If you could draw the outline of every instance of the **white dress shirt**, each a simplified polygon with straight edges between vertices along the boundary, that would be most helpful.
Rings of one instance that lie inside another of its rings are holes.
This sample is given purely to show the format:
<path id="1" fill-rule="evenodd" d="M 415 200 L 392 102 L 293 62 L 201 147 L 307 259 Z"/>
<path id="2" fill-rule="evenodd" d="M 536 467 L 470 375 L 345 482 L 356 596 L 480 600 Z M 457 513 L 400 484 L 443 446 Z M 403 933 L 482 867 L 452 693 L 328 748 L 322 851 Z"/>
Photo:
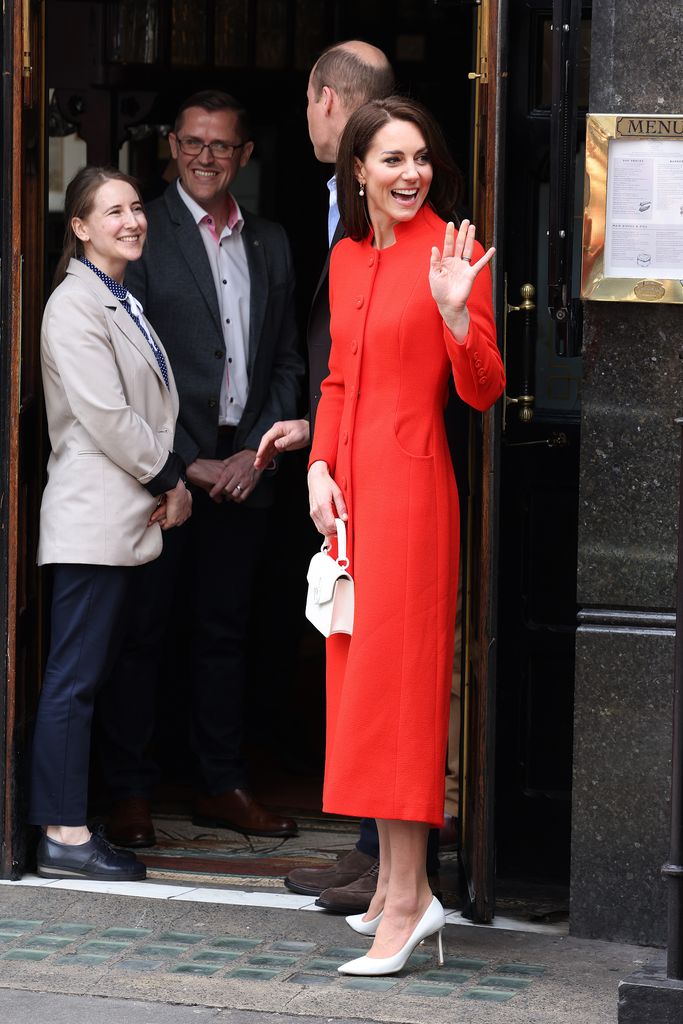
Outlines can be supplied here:
<path id="1" fill-rule="evenodd" d="M 197 225 L 206 250 L 215 287 L 226 352 L 225 368 L 219 402 L 219 425 L 235 426 L 239 423 L 247 401 L 249 386 L 247 367 L 248 357 L 250 314 L 250 279 L 242 231 L 244 223 L 240 208 L 232 196 L 228 197 L 230 207 L 227 224 L 218 237 L 213 219 L 183 188 L 179 179 L 177 183 L 179 195 L 191 213 Z"/>

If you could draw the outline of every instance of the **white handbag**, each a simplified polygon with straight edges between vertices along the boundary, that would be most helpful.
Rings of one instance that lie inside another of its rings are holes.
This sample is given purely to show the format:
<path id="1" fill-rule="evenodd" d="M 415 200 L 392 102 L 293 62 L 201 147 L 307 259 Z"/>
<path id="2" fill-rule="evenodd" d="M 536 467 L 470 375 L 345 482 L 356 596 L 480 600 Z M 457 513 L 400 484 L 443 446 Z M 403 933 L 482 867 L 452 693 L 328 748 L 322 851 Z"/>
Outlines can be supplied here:
<path id="1" fill-rule="evenodd" d="M 305 613 L 310 622 L 326 637 L 336 633 L 352 634 L 354 617 L 354 582 L 347 570 L 349 562 L 346 556 L 346 530 L 343 520 L 336 519 L 338 553 L 335 560 L 329 553 L 331 545 L 328 537 L 324 541 L 320 552 L 314 555 L 310 563 L 307 575 L 308 589 Z"/>

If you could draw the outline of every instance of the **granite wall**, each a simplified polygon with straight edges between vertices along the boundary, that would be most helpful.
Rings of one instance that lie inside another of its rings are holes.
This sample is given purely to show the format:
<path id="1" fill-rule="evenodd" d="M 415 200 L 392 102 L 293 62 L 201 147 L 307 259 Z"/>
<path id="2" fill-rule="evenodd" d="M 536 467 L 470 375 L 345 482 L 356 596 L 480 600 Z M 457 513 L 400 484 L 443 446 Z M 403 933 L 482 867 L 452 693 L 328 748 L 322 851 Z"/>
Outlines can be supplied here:
<path id="1" fill-rule="evenodd" d="M 683 306 L 586 302 L 585 307 L 578 574 L 579 625 L 577 647 L 571 901 L 571 931 L 576 935 L 662 945 L 666 934 L 665 890 L 659 872 L 667 854 L 668 840 L 679 435 L 671 420 L 683 412 Z M 683 5 L 680 0 L 593 0 L 590 110 L 597 113 L 682 113 Z"/>

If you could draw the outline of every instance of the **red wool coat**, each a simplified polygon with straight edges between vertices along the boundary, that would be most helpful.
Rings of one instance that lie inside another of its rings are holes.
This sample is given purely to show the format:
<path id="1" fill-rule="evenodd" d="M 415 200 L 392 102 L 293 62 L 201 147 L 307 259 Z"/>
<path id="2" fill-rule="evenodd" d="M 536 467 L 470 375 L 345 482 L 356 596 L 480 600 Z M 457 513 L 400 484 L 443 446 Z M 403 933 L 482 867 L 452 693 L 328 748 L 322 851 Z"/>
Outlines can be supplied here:
<path id="1" fill-rule="evenodd" d="M 371 241 L 341 241 L 333 251 L 330 273 L 331 335 L 330 374 L 323 383 L 310 461 L 325 460 L 347 501 L 350 556 L 356 589 L 354 636 L 333 635 L 327 643 L 327 741 L 323 807 L 327 812 L 443 824 L 445 763 L 450 696 L 459 552 L 459 514 L 457 493 L 443 420 L 449 372 L 453 374 L 459 396 L 476 409 L 485 410 L 503 393 L 504 371 L 495 338 L 489 268 L 479 273 L 467 304 L 472 323 L 465 344 L 459 345 L 444 324 L 430 291 L 428 276 L 431 246 L 442 248 L 445 223 L 426 205 L 411 222 L 395 226 L 396 244 L 383 250 L 372 249 Z M 473 262 L 483 254 L 477 244 Z"/>

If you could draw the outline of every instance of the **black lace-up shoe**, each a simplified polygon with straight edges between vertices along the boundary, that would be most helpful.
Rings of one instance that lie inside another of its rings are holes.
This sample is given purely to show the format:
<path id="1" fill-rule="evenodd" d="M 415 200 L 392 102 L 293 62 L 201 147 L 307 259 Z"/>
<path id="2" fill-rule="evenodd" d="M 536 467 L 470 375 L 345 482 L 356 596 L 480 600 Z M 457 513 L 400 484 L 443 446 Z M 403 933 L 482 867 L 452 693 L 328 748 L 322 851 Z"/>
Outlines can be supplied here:
<path id="1" fill-rule="evenodd" d="M 117 851 L 99 834 L 92 834 L 90 839 L 84 844 L 76 845 L 63 844 L 51 839 L 44 832 L 37 847 L 37 872 L 40 877 L 61 878 L 73 878 L 108 881 L 138 881 L 146 878 L 146 868 L 128 851 Z"/>

